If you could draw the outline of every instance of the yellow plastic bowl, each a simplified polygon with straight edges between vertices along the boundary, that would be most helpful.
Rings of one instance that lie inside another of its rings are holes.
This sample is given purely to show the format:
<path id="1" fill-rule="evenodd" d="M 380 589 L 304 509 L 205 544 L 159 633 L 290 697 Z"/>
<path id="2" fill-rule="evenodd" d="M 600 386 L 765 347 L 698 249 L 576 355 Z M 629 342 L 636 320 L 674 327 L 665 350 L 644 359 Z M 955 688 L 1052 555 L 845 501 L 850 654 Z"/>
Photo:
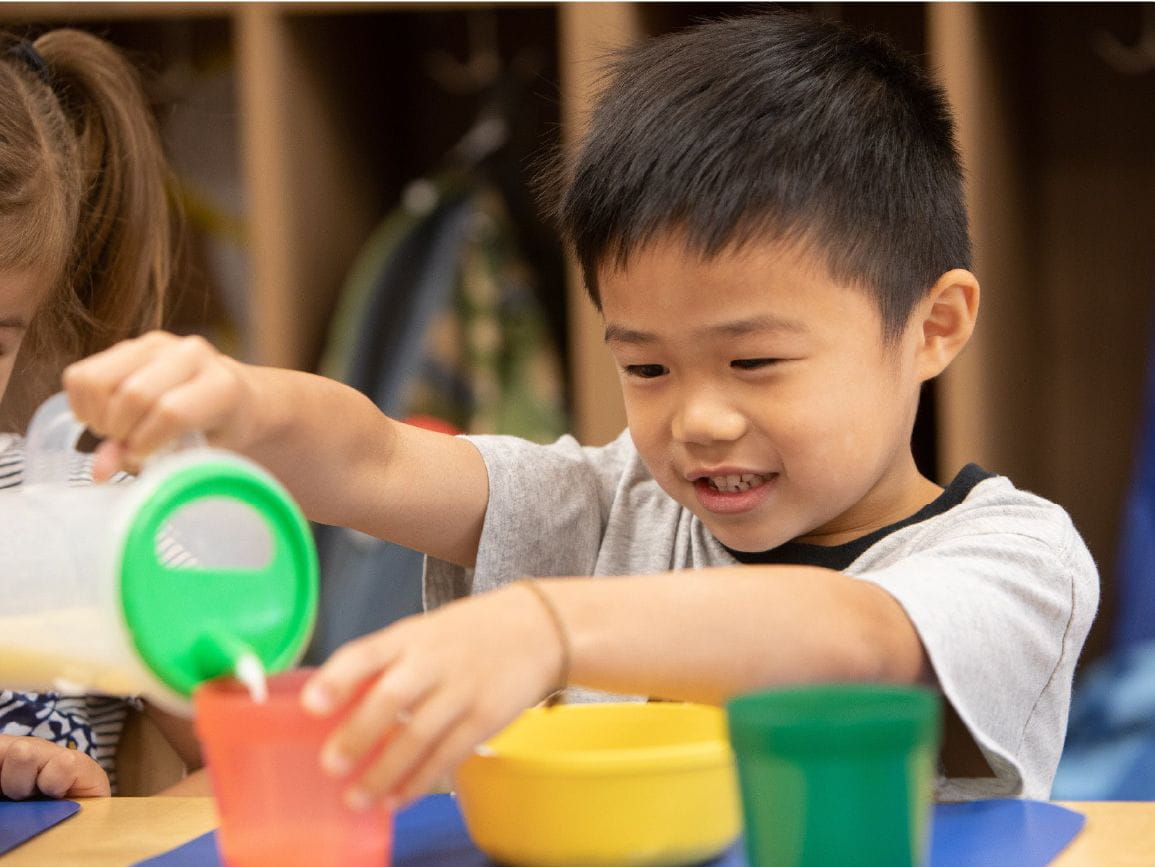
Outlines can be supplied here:
<path id="1" fill-rule="evenodd" d="M 497 862 L 538 867 L 598 867 L 602 865 L 678 865 L 695 863 L 719 855 L 734 841 L 740 830 L 740 805 L 723 710 L 711 706 L 675 703 L 615 704 L 570 705 L 528 710 L 462 764 L 456 778 L 458 798 L 468 830 L 478 848 Z"/>

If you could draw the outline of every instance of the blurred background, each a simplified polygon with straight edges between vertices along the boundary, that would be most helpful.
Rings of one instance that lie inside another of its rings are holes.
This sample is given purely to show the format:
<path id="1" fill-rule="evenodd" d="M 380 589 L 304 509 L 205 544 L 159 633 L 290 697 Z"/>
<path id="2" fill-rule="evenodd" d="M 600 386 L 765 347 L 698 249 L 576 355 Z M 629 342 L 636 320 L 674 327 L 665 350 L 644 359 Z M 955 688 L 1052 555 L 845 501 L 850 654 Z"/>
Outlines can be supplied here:
<path id="1" fill-rule="evenodd" d="M 590 3 L 545 4 L 272 3 L 0 3 L 3 25 L 32 35 L 52 25 L 89 28 L 127 49 L 146 72 L 158 118 L 180 178 L 175 191 L 188 215 L 172 329 L 200 333 L 246 360 L 326 372 L 365 390 L 389 411 L 446 429 L 509 432 L 546 440 L 567 429 L 591 444 L 609 441 L 624 425 L 614 373 L 601 343 L 598 321 L 555 238 L 536 210 L 530 184 L 536 159 L 579 134 L 606 57 L 618 46 L 710 18 L 768 7 L 756 4 Z M 813 3 L 790 7 L 884 32 L 923 61 L 945 85 L 956 107 L 984 305 L 974 343 L 947 375 L 927 389 L 916 433 L 917 458 L 940 483 L 971 459 L 1068 508 L 1087 540 L 1103 575 L 1103 604 L 1085 658 L 1101 657 L 1116 641 L 1155 636 L 1155 610 L 1143 609 L 1120 557 L 1126 507 L 1141 491 L 1143 448 L 1155 452 L 1155 429 L 1144 439 L 1144 399 L 1155 312 L 1155 8 L 1152 4 Z M 319 638 L 318 656 L 345 637 L 378 624 L 357 620 L 348 601 Z M 400 556 L 398 570 L 414 574 L 403 552 L 374 553 L 372 541 L 343 537 L 338 561 Z M 419 604 L 413 582 L 391 602 L 391 618 Z"/>

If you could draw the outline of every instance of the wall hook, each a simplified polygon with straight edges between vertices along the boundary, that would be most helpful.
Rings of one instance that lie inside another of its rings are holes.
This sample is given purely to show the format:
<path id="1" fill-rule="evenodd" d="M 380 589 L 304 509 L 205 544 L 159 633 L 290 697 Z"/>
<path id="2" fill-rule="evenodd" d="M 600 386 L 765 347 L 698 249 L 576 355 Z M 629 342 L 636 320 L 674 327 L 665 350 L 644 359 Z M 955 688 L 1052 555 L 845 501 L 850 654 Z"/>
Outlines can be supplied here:
<path id="1" fill-rule="evenodd" d="M 1137 75 L 1155 69 L 1155 4 L 1147 3 L 1142 5 L 1142 17 L 1139 37 L 1134 45 L 1126 45 L 1112 33 L 1106 30 L 1100 30 L 1094 33 L 1091 38 L 1092 47 L 1109 65 L 1122 74 L 1129 75 Z"/>

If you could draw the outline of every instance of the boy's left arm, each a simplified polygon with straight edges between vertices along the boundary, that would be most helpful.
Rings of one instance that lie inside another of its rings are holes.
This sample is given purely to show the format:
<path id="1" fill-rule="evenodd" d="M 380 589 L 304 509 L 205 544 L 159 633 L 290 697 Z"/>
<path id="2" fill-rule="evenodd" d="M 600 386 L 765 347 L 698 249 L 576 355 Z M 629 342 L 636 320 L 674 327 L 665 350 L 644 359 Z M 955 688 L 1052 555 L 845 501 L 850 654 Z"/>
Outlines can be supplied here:
<path id="1" fill-rule="evenodd" d="M 322 758 L 329 772 L 342 777 L 387 737 L 387 746 L 349 790 L 352 802 L 364 804 L 389 796 L 404 801 L 418 796 L 486 739 L 553 690 L 568 666 L 568 683 L 616 692 L 715 703 L 739 693 L 778 684 L 834 680 L 913 682 L 928 679 L 930 667 L 915 628 L 897 602 L 879 587 L 827 569 L 797 566 L 743 566 L 604 580 L 549 579 L 538 582 L 562 629 L 533 590 L 517 584 L 450 604 L 427 615 L 410 618 L 344 646 L 322 668 L 305 690 L 305 705 L 321 713 L 341 706 L 367 677 L 377 679 L 326 746 Z"/>
<path id="2" fill-rule="evenodd" d="M 719 704 L 739 693 L 773 685 L 837 680 L 912 683 L 926 680 L 931 670 L 914 625 L 891 595 L 877 585 L 815 566 L 736 566 L 600 582 L 546 580 L 539 583 L 556 606 L 571 646 L 571 682 L 609 691 Z"/>

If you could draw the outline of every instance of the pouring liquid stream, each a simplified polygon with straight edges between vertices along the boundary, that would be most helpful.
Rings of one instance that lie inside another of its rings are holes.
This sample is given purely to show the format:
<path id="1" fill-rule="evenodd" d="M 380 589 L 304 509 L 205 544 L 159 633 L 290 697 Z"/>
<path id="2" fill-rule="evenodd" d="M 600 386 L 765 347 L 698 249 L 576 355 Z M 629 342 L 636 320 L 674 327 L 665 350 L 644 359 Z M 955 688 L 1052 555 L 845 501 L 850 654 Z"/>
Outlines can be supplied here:
<path id="1" fill-rule="evenodd" d="M 265 703 L 268 698 L 268 690 L 265 670 L 258 656 L 250 651 L 242 654 L 236 659 L 234 666 L 234 675 L 237 680 L 246 687 L 253 702 L 259 704 Z"/>

